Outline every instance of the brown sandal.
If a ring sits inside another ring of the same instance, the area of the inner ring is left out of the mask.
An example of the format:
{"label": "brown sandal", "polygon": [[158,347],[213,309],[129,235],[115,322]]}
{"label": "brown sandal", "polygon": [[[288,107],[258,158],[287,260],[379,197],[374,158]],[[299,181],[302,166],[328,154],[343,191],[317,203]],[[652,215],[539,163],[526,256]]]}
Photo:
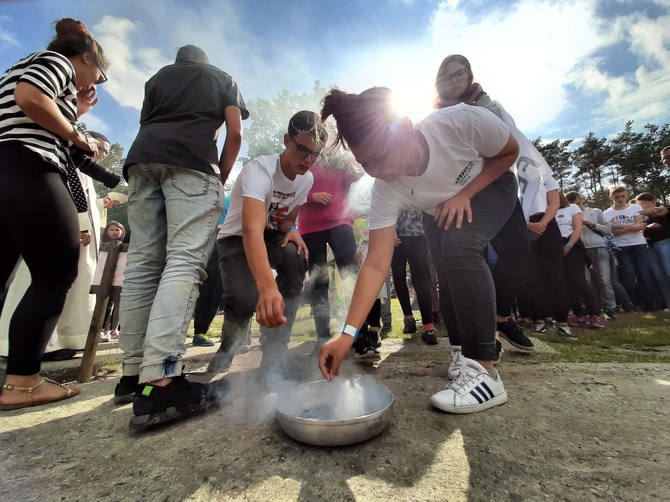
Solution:
{"label": "brown sandal", "polygon": [[[4,384],[1,388],[11,391],[18,391],[28,393],[28,401],[25,403],[19,403],[4,405],[0,405],[0,410],[6,411],[20,409],[26,407],[47,404],[73,397],[80,393],[80,389],[66,385],[61,384],[45,377],[42,377],[38,383],[31,387],[18,386],[11,384]],[[67,391],[66,395],[54,399],[37,401],[33,401],[32,392],[46,382],[53,383],[66,390]]]}

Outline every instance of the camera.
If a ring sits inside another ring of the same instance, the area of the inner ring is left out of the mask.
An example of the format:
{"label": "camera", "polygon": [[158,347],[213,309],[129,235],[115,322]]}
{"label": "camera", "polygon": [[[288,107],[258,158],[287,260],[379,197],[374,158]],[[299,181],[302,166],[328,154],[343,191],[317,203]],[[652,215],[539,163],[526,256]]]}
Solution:
{"label": "camera", "polygon": [[87,152],[84,150],[74,146],[70,148],[70,156],[74,164],[81,172],[102,183],[107,187],[111,189],[117,186],[121,180],[120,176],[109,170],[88,156],[92,152]]}

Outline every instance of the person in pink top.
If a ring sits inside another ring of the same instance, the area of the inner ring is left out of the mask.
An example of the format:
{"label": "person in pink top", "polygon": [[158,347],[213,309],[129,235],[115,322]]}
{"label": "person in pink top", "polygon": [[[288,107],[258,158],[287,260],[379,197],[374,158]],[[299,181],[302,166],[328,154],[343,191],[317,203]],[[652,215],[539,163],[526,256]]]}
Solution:
{"label": "person in pink top", "polygon": [[352,227],[354,219],[352,211],[348,203],[348,196],[351,185],[362,177],[364,172],[351,154],[340,149],[334,154],[329,156],[322,162],[311,169],[314,179],[314,184],[301,211],[298,224],[300,233],[309,251],[309,280],[307,290],[314,317],[317,336],[316,355],[321,345],[331,337],[330,327],[329,280],[327,261],[327,244],[333,252],[340,275],[345,276],[350,272],[354,277],[358,270],[356,254],[356,244]]}

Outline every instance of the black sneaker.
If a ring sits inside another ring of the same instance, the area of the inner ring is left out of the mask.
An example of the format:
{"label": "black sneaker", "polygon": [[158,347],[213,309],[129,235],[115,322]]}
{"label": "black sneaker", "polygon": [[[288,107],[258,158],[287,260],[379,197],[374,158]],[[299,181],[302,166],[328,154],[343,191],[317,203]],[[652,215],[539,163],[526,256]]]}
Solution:
{"label": "black sneaker", "polygon": [[562,337],[565,338],[572,340],[576,340],[579,338],[574,334],[573,334],[569,326],[563,326],[559,325],[557,328],[557,334]]}
{"label": "black sneaker", "polygon": [[132,376],[122,376],[115,388],[113,402],[118,405],[128,404],[132,403],[139,384],[139,375],[134,375]]}
{"label": "black sneaker", "polygon": [[193,338],[192,343],[193,346],[210,347],[215,345],[216,344],[212,341],[206,338],[200,334],[196,334]]}
{"label": "black sneaker", "polygon": [[434,345],[438,344],[438,339],[434,328],[429,330],[422,330],[421,336],[421,340],[428,345]]}
{"label": "black sneaker", "polygon": [[380,340],[379,334],[377,331],[369,330],[368,329],[367,335],[369,342],[370,346],[376,349],[380,348],[382,344]]}
{"label": "black sneaker", "polygon": [[516,323],[509,319],[503,322],[497,322],[497,329],[501,336],[507,340],[512,346],[524,351],[534,351],[534,346],[532,342],[523,332]]}
{"label": "black sneaker", "polygon": [[614,320],[617,318],[613,309],[605,309],[603,312],[605,320],[610,321],[610,320]]}
{"label": "black sneaker", "polygon": [[203,412],[210,408],[214,407],[223,396],[224,392],[216,392],[208,393],[208,385],[187,381],[184,374],[174,378],[168,385],[161,387],[149,384],[143,384],[138,386],[133,402],[133,416],[130,420],[129,425],[131,431],[140,431],[167,423],[186,418],[194,414]]}
{"label": "black sneaker", "polygon": [[416,321],[413,317],[411,317],[403,320],[404,324],[403,333],[406,334],[412,334],[417,332],[417,328]]}
{"label": "black sneaker", "polygon": [[365,332],[361,332],[356,340],[353,345],[354,350],[356,359],[362,359],[377,358],[379,357],[379,353],[376,347],[372,346],[372,345]]}

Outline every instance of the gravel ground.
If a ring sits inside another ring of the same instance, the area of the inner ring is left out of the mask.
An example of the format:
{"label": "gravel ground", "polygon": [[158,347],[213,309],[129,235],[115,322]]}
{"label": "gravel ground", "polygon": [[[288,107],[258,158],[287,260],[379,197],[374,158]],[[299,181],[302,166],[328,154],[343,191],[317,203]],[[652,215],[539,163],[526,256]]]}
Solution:
{"label": "gravel ground", "polygon": [[[506,501],[670,500],[670,365],[603,364],[499,365],[511,400],[506,405],[474,415],[450,415],[430,407],[429,396],[446,385],[447,365],[443,358],[447,343],[428,348],[416,340],[386,340],[383,356],[394,356],[377,363],[348,361],[342,374],[366,373],[390,388],[396,397],[392,424],[377,437],[357,445],[334,448],[313,447],[296,442],[283,433],[272,416],[271,394],[257,382],[258,349],[239,357],[226,377],[232,388],[221,408],[167,428],[134,436],[127,432],[131,406],[117,407],[110,400],[117,378],[83,385],[81,396],[56,404],[0,414],[0,500],[5,501],[178,501],[243,500],[256,501],[311,500]],[[319,377],[313,364],[305,363],[312,344],[306,343],[292,349],[296,370],[305,381]],[[202,370],[210,355],[204,354],[188,361],[188,371]],[[435,361],[417,358],[417,352],[435,353]]]}

